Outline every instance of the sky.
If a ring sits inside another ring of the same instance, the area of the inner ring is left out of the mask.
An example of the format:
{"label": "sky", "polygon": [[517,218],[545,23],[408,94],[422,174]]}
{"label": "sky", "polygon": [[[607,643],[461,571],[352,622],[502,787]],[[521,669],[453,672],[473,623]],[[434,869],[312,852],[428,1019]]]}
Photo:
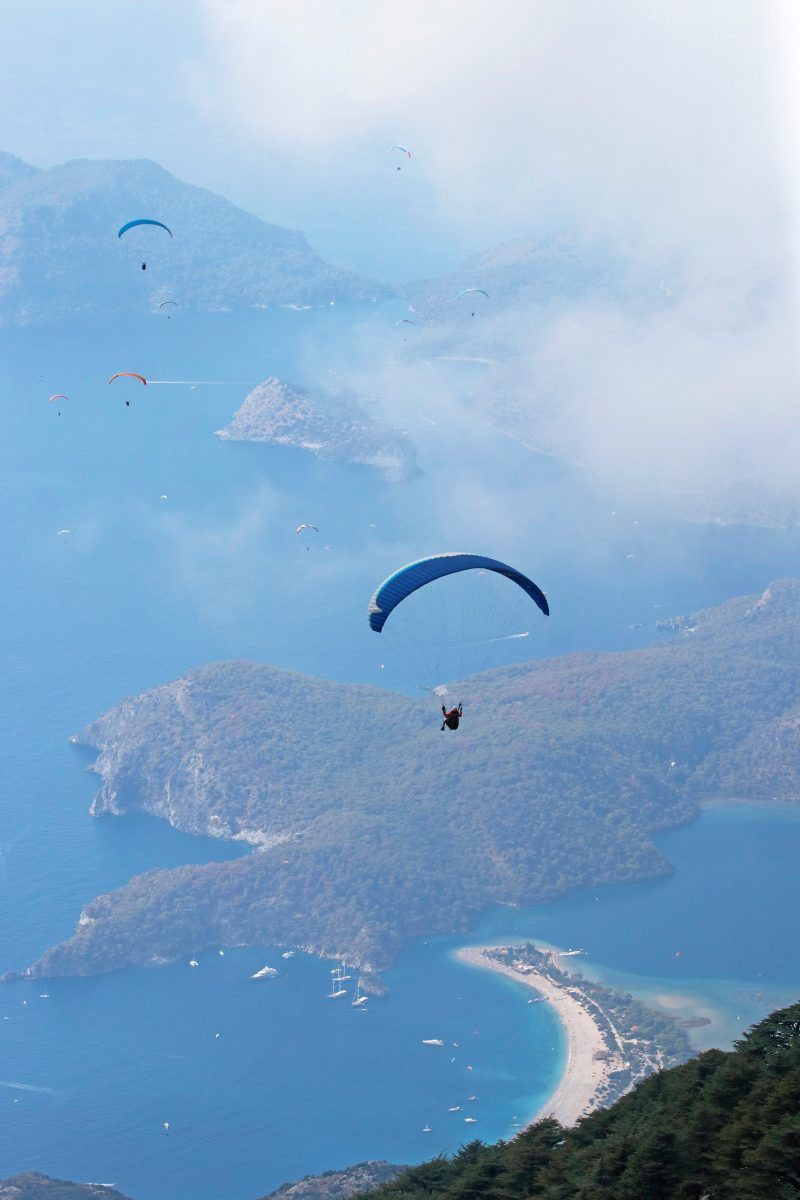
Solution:
{"label": "sky", "polygon": [[[212,188],[268,220],[302,229],[323,256],[393,282],[450,270],[464,257],[509,239],[562,231],[579,243],[606,244],[665,300],[646,312],[611,303],[577,305],[570,313],[541,313],[533,339],[527,317],[504,331],[516,351],[520,394],[559,396],[575,435],[567,451],[595,469],[645,487],[656,472],[659,488],[692,488],[711,473],[727,489],[754,475],[757,485],[791,486],[800,445],[795,429],[800,228],[800,19],[791,0],[512,0],[408,0],[401,8],[386,0],[219,0],[5,0],[0,13],[0,147],[44,167],[71,157],[152,157],[184,179]],[[395,142],[412,149],[400,172],[387,169]]]}

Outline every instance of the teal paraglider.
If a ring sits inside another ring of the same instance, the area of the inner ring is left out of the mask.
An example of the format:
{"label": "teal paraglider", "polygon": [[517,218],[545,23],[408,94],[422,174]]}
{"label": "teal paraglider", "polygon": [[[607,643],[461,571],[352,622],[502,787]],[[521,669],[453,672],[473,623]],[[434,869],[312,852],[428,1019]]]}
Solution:
{"label": "teal paraglider", "polygon": [[118,238],[120,238],[130,229],[138,226],[147,225],[155,226],[163,229],[168,233],[170,237],[173,237],[172,231],[164,223],[154,219],[144,218],[132,220],[124,224],[118,231]]}
{"label": "teal paraglider", "polygon": [[401,568],[385,580],[375,592],[368,606],[368,616],[370,627],[379,634],[394,608],[415,591],[433,581],[448,575],[474,569],[494,572],[506,577],[525,591],[545,615],[549,615],[549,606],[546,596],[534,582],[514,568],[497,560],[474,554],[453,552],[433,556],[413,562]]}

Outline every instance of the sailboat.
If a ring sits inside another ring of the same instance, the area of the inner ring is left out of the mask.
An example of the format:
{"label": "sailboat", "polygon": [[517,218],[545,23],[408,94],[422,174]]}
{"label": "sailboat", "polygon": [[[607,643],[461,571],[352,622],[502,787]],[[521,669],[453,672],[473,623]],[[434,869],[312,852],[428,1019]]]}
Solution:
{"label": "sailboat", "polygon": [[352,1002],[352,1007],[359,1007],[363,1009],[369,998],[367,994],[363,992],[361,985],[361,979],[358,978],[355,996]]}
{"label": "sailboat", "polygon": [[341,987],[342,979],[340,968],[334,968],[331,972],[331,990],[327,998],[338,998],[347,994],[346,988]]}

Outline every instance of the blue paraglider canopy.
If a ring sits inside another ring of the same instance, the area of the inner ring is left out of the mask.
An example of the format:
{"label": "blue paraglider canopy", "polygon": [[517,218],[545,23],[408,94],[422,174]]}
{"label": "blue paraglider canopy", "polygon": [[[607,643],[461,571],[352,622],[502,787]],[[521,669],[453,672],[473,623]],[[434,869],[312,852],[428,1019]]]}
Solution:
{"label": "blue paraglider canopy", "polygon": [[534,582],[512,567],[497,560],[475,554],[451,552],[421,559],[401,568],[385,580],[376,591],[368,605],[368,616],[370,627],[376,632],[381,632],[386,621],[395,607],[416,590],[435,580],[448,575],[474,569],[489,571],[505,576],[525,591],[545,615],[549,615],[549,606],[546,596]]}
{"label": "blue paraglider canopy", "polygon": [[120,238],[129,230],[134,227],[144,225],[150,225],[159,227],[163,229],[172,237],[172,231],[163,223],[154,219],[144,218],[129,221],[122,226],[118,232],[118,238]]}

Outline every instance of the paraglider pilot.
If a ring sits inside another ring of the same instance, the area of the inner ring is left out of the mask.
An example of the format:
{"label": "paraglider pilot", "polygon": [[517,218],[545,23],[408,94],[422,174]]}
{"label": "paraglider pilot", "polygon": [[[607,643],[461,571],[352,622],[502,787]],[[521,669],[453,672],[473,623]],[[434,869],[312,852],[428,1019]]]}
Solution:
{"label": "paraglider pilot", "polygon": [[462,716],[462,704],[460,703],[448,712],[443,704],[442,707],[443,721],[440,731],[444,731],[445,727],[454,730],[458,729],[461,716]]}

